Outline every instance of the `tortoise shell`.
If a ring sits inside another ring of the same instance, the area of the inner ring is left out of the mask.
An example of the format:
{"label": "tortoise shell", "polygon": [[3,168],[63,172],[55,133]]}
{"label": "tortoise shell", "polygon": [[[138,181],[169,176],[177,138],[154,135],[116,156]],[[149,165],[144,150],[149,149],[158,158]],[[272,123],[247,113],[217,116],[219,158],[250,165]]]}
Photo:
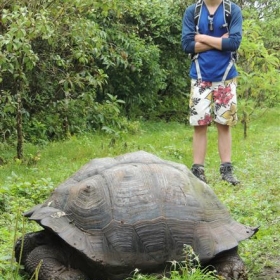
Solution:
{"label": "tortoise shell", "polygon": [[221,252],[228,250],[237,246],[239,242],[252,236],[256,231],[235,221],[210,187],[196,178],[185,165],[165,160],[144,151],[139,151],[112,158],[105,158],[93,159],[67,180],[55,189],[48,200],[24,214],[37,222],[43,227],[49,229],[71,246],[87,256],[90,261],[105,267],[150,269],[171,260],[184,260],[183,248],[184,244],[191,245],[199,257],[202,264],[206,263]]}

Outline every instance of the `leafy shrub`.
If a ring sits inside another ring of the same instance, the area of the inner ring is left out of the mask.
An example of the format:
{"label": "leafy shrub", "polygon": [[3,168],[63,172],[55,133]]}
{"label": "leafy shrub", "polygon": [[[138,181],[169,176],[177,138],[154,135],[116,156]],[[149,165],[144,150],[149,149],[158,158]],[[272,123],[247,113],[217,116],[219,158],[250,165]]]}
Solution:
{"label": "leafy shrub", "polygon": [[22,179],[14,173],[9,177],[7,178],[5,186],[0,187],[0,195],[1,212],[14,212],[20,205],[25,207],[23,208],[28,208],[27,205],[33,206],[40,203],[49,196],[50,191],[54,188],[52,181],[48,178],[44,178],[36,180],[29,182],[22,181]]}

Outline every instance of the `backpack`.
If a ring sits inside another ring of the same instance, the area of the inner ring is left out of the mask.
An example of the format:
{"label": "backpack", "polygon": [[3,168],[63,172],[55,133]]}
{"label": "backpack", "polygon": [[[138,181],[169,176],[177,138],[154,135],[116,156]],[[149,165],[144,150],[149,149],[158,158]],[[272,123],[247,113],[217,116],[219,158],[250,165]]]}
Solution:
{"label": "backpack", "polygon": [[[227,28],[227,31],[229,31],[229,27],[231,19],[231,1],[229,0],[223,0],[224,16],[224,21],[225,23],[221,26]],[[194,20],[196,27],[196,32],[199,33],[199,21],[201,13],[202,7],[204,1],[202,0],[198,0],[196,3],[194,16]],[[236,61],[237,59],[237,53],[232,51],[231,56],[231,60],[224,74],[222,81],[224,82],[231,68]],[[197,72],[198,80],[202,80],[200,68],[198,63],[198,59],[199,54],[191,54],[191,58],[195,63]],[[211,19],[209,16],[209,20],[211,23]]]}
{"label": "backpack", "polygon": [[[226,27],[229,32],[229,27],[231,19],[231,1],[229,0],[223,0],[224,16],[224,22],[225,22],[223,26],[221,27]],[[198,32],[199,21],[201,13],[202,7],[204,1],[202,0],[198,0],[196,3],[195,10],[194,19],[196,27],[196,31]]]}

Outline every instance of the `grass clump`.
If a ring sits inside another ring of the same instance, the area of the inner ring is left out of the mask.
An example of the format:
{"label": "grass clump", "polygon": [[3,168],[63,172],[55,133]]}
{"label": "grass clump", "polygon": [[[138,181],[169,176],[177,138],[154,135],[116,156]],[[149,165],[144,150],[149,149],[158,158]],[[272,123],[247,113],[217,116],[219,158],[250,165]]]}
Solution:
{"label": "grass clump", "polygon": [[133,277],[127,280],[160,280],[158,279],[167,280],[207,280],[215,280],[220,279],[216,274],[216,272],[207,268],[203,268],[200,264],[198,256],[196,255],[191,246],[185,245],[183,250],[186,257],[184,261],[180,262],[176,261],[171,261],[169,266],[170,268],[168,272],[167,271],[163,274],[151,275],[142,275],[138,269],[135,270]]}

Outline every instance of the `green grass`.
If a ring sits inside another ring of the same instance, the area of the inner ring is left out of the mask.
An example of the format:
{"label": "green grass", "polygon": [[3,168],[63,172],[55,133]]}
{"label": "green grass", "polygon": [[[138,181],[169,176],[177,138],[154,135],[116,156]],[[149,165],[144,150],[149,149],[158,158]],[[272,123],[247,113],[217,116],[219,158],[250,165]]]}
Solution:
{"label": "green grass", "polygon": [[[36,146],[29,144],[24,145],[25,158],[23,161],[15,160],[15,148],[0,144],[0,153],[2,165],[0,167],[0,279],[24,279],[18,275],[12,257],[14,240],[24,231],[31,231],[39,228],[36,224],[27,222],[22,219],[20,213],[45,199],[53,188],[72,174],[84,164],[92,158],[112,156],[141,149],[155,154],[165,159],[183,163],[190,167],[192,163],[192,127],[177,123],[150,122],[140,124],[140,132],[134,135],[106,135],[102,134],[86,135],[71,138],[62,142],[50,143],[44,146]],[[280,137],[280,117],[278,109],[271,109],[263,114],[254,114],[249,127],[247,139],[243,139],[243,128],[241,123],[232,129],[233,146],[232,159],[237,177],[243,183],[234,187],[228,185],[220,180],[219,171],[219,158],[217,148],[217,135],[215,126],[209,127],[208,140],[208,148],[206,162],[206,175],[212,188],[228,208],[235,219],[245,224],[253,226],[261,226],[255,237],[240,244],[240,255],[245,260],[249,273],[249,279],[277,279],[276,269],[280,267],[280,240],[279,236],[280,228],[280,214],[279,193],[280,173],[279,159]],[[137,272],[136,278],[149,280]],[[261,274],[266,274],[267,278],[259,278]]]}

